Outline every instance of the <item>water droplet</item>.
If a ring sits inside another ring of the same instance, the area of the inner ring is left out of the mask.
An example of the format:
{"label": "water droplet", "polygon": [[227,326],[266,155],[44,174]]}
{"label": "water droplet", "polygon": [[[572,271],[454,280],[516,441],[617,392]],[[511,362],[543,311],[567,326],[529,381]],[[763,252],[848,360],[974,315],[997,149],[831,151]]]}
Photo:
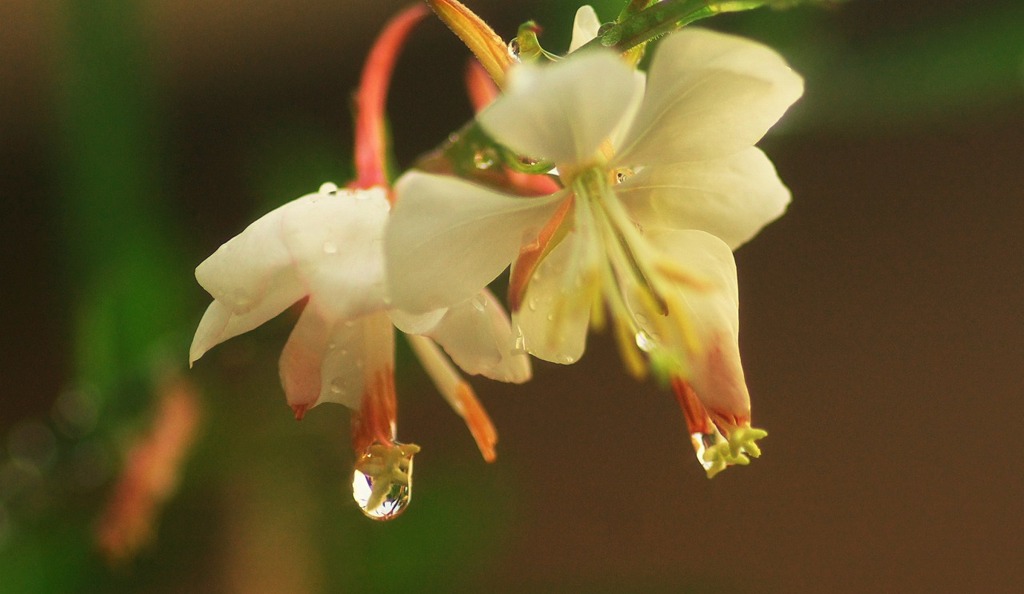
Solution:
{"label": "water droplet", "polygon": [[575,356],[569,355],[564,355],[561,357],[561,361],[565,364],[570,364],[574,363],[576,360]]}
{"label": "water droplet", "polygon": [[546,318],[549,322],[553,322],[555,320],[555,316],[554,313],[551,313],[547,314]]}
{"label": "water droplet", "polygon": [[531,297],[528,301],[527,306],[530,311],[536,311],[538,306],[538,301],[536,297]]}
{"label": "water droplet", "polygon": [[413,456],[421,449],[413,444],[402,444],[395,442],[391,444],[374,443],[366,449],[354,465],[352,488],[353,497],[363,514],[372,519],[383,521],[394,519],[404,511],[411,501],[412,487]]}
{"label": "water droplet", "polygon": [[333,195],[337,193],[339,188],[335,183],[328,182],[321,185],[319,189],[319,194],[324,194]]}
{"label": "water droplet", "polygon": [[335,349],[337,345],[333,342],[329,342],[327,345],[327,350],[333,350]]}
{"label": "water droplet", "polygon": [[344,349],[344,348],[340,350],[340,355],[343,356],[347,356],[349,353],[348,349]]}
{"label": "water droplet", "polygon": [[354,322],[351,320],[346,320],[344,323],[344,327],[348,328],[352,328],[354,326]]}
{"label": "water droplet", "polygon": [[518,39],[513,38],[508,44],[507,48],[509,56],[516,60],[519,60],[521,49]]}
{"label": "water droplet", "polygon": [[475,296],[471,301],[473,308],[477,311],[481,312],[485,311],[485,303],[483,297],[479,296]]}
{"label": "water droplet", "polygon": [[638,348],[645,352],[651,353],[658,348],[658,345],[656,339],[644,330],[639,330],[635,336],[635,342]]}
{"label": "water droplet", "polygon": [[337,253],[338,249],[337,245],[330,241],[325,241],[322,246],[324,254],[333,254]]}
{"label": "water droplet", "polygon": [[491,168],[495,163],[495,159],[492,151],[483,149],[481,149],[474,152],[473,159],[474,166],[478,169],[485,170]]}
{"label": "water droplet", "polygon": [[344,394],[345,390],[345,382],[343,378],[339,377],[333,379],[330,384],[330,390],[333,394],[338,395]]}
{"label": "water droplet", "polygon": [[514,344],[512,351],[513,354],[527,354],[526,344],[524,335],[520,326],[515,325],[514,329],[515,333]]}

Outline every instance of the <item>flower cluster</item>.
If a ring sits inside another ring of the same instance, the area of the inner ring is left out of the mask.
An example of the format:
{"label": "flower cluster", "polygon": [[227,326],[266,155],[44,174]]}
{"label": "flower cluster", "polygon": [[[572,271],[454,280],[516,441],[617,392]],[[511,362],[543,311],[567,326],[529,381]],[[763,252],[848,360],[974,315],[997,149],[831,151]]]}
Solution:
{"label": "flower cluster", "polygon": [[[385,89],[391,66],[369,60],[361,96],[377,97],[372,104],[358,103],[357,149],[360,177],[348,190],[329,184],[262,217],[196,268],[197,279],[215,297],[196,333],[191,355],[193,362],[212,346],[254,328],[303,298],[307,301],[280,359],[281,382],[297,418],[320,402],[338,402],[354,410],[353,445],[361,456],[355,472],[356,499],[369,516],[390,518],[408,503],[414,445],[395,442],[393,325],[403,331],[440,392],[466,420],[486,460],[493,460],[496,432],[470,388],[454,368],[502,381],[523,382],[530,378],[529,356],[567,365],[581,359],[590,329],[611,326],[627,369],[639,379],[650,373],[673,388],[683,410],[697,457],[709,476],[761,454],[755,442],[766,433],[751,426],[750,401],[739,356],[737,278],[732,252],[783,212],[791,197],[768,159],[755,145],[802,93],[802,79],[770,48],[736,37],[687,27],[662,39],[646,73],[613,51],[587,45],[598,34],[599,20],[588,6],[577,12],[571,51],[567,58],[520,64],[495,49],[493,34],[451,0],[431,3],[481,59],[504,92],[478,115],[477,123],[498,147],[533,165],[543,184],[506,168],[505,185],[529,186],[533,191],[514,193],[455,176],[415,171],[404,173],[391,191],[385,183],[380,145],[384,92],[365,94],[366,89]],[[382,35],[379,46],[393,58],[405,32],[423,12],[412,8]],[[510,266],[509,316],[485,287]]]}

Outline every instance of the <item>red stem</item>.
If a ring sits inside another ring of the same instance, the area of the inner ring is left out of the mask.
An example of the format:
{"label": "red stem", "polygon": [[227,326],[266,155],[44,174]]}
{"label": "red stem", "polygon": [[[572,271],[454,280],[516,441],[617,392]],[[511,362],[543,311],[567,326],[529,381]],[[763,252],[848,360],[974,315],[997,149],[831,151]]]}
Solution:
{"label": "red stem", "polygon": [[359,88],[355,96],[355,158],[356,178],[349,186],[355,189],[364,189],[387,186],[387,154],[385,120],[386,97],[392,73],[399,50],[412,29],[429,12],[424,4],[417,4],[404,9],[387,23],[375,42],[364,66]]}

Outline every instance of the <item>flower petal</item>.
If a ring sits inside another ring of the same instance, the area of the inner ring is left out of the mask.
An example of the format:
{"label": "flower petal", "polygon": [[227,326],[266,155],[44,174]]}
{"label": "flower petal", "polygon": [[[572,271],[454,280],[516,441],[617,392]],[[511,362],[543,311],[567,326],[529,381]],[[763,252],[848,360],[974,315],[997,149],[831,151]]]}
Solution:
{"label": "flower petal", "polygon": [[354,318],[382,308],[384,304],[383,234],[390,207],[384,189],[376,188],[367,190],[339,190],[325,194],[313,194],[290,204],[281,221],[280,233],[307,293],[318,298],[319,302],[336,318]]}
{"label": "flower petal", "polygon": [[551,215],[564,194],[537,198],[511,197],[455,178],[412,172],[403,176],[396,184],[398,199],[386,232],[385,250],[390,297],[394,306],[412,313],[426,312],[465,301],[475,295],[509,265],[518,253],[520,244],[531,241]]}
{"label": "flower petal", "polygon": [[515,342],[509,319],[503,308],[490,291],[485,290],[476,296],[452,307],[434,328],[425,334],[440,344],[455,363],[468,374],[478,374],[498,381],[522,383],[530,378],[531,370],[528,356],[523,352],[514,352]]}
{"label": "flower petal", "polygon": [[709,161],[676,163],[672,165],[645,168],[639,173],[615,187],[615,191],[635,219],[644,228],[698,229],[721,238],[734,250],[750,239],[767,224],[782,215],[790,201],[790,192],[779,178],[770,160],[756,146],[727,157]]}
{"label": "flower petal", "polygon": [[678,292],[679,302],[683,304],[682,315],[686,316],[700,346],[691,358],[691,376],[688,380],[711,416],[724,432],[750,421],[750,402],[740,358],[738,339],[739,324],[738,311],[738,288],[735,264],[732,253],[728,246],[716,237],[701,231],[664,230],[651,232],[648,236],[653,244],[674,260],[686,263],[687,267],[701,275],[713,289],[700,291],[689,288],[680,288]]}
{"label": "flower petal", "polygon": [[190,348],[190,366],[214,346],[257,327],[279,314],[302,296],[282,291],[274,291],[267,295],[244,314],[233,313],[223,302],[213,301],[204,314],[197,329]]}
{"label": "flower petal", "polygon": [[299,418],[310,408],[324,402],[332,402],[341,404],[358,410],[367,377],[387,364],[393,352],[393,330],[385,313],[379,312],[353,320],[334,320],[319,303],[311,300],[303,311],[282,352],[279,364],[281,379],[288,403]]}
{"label": "flower petal", "polygon": [[577,225],[541,261],[527,287],[523,305],[513,316],[513,323],[522,334],[526,350],[540,359],[561,364],[569,364],[578,361],[584,352],[592,308],[599,291],[598,268],[599,244],[588,225]]}
{"label": "flower petal", "polygon": [[255,221],[239,234],[221,246],[195,269],[195,275],[200,285],[225,307],[236,314],[243,315],[260,306],[264,301],[293,303],[305,295],[305,290],[297,275],[290,253],[281,236],[280,230],[283,218],[295,201],[274,210]]}
{"label": "flower petal", "polygon": [[575,51],[596,37],[598,33],[601,23],[594,9],[589,5],[584,5],[577,10],[574,21],[572,37],[569,49],[570,53]]}
{"label": "flower petal", "polygon": [[620,166],[647,166],[715,158],[737,152],[756,143],[802,93],[803,81],[776,52],[764,45],[734,36],[700,29],[688,28],[664,38],[655,54],[643,103],[629,132],[624,139],[615,161]]}
{"label": "flower petal", "polygon": [[237,315],[244,315],[255,309],[265,309],[263,303],[284,304],[277,312],[306,294],[333,294],[337,298],[327,302],[338,316],[352,317],[381,306],[383,302],[383,260],[379,243],[387,217],[388,205],[383,189],[355,191],[338,190],[307,195],[286,204],[263,216],[226,243],[196,268],[196,279],[213,297]]}
{"label": "flower petal", "polygon": [[478,119],[485,130],[502,143],[523,155],[564,164],[581,164],[593,160],[602,142],[610,136],[642,94],[643,76],[631,69],[614,53],[606,51],[589,51],[551,65],[522,64],[511,69],[507,91],[479,115]]}

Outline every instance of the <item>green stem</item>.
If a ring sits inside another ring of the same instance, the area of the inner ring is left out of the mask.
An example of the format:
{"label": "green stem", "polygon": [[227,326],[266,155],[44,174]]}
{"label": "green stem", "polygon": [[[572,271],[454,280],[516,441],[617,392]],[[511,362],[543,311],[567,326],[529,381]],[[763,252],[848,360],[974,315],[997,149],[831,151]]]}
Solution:
{"label": "green stem", "polygon": [[[768,4],[768,0],[663,0],[645,9],[620,19],[620,22],[604,27],[598,37],[583,47],[608,47],[620,52],[625,52],[663,35],[699,20],[722,13],[743,11],[761,7]],[[638,2],[631,2],[623,12],[627,12]]]}

